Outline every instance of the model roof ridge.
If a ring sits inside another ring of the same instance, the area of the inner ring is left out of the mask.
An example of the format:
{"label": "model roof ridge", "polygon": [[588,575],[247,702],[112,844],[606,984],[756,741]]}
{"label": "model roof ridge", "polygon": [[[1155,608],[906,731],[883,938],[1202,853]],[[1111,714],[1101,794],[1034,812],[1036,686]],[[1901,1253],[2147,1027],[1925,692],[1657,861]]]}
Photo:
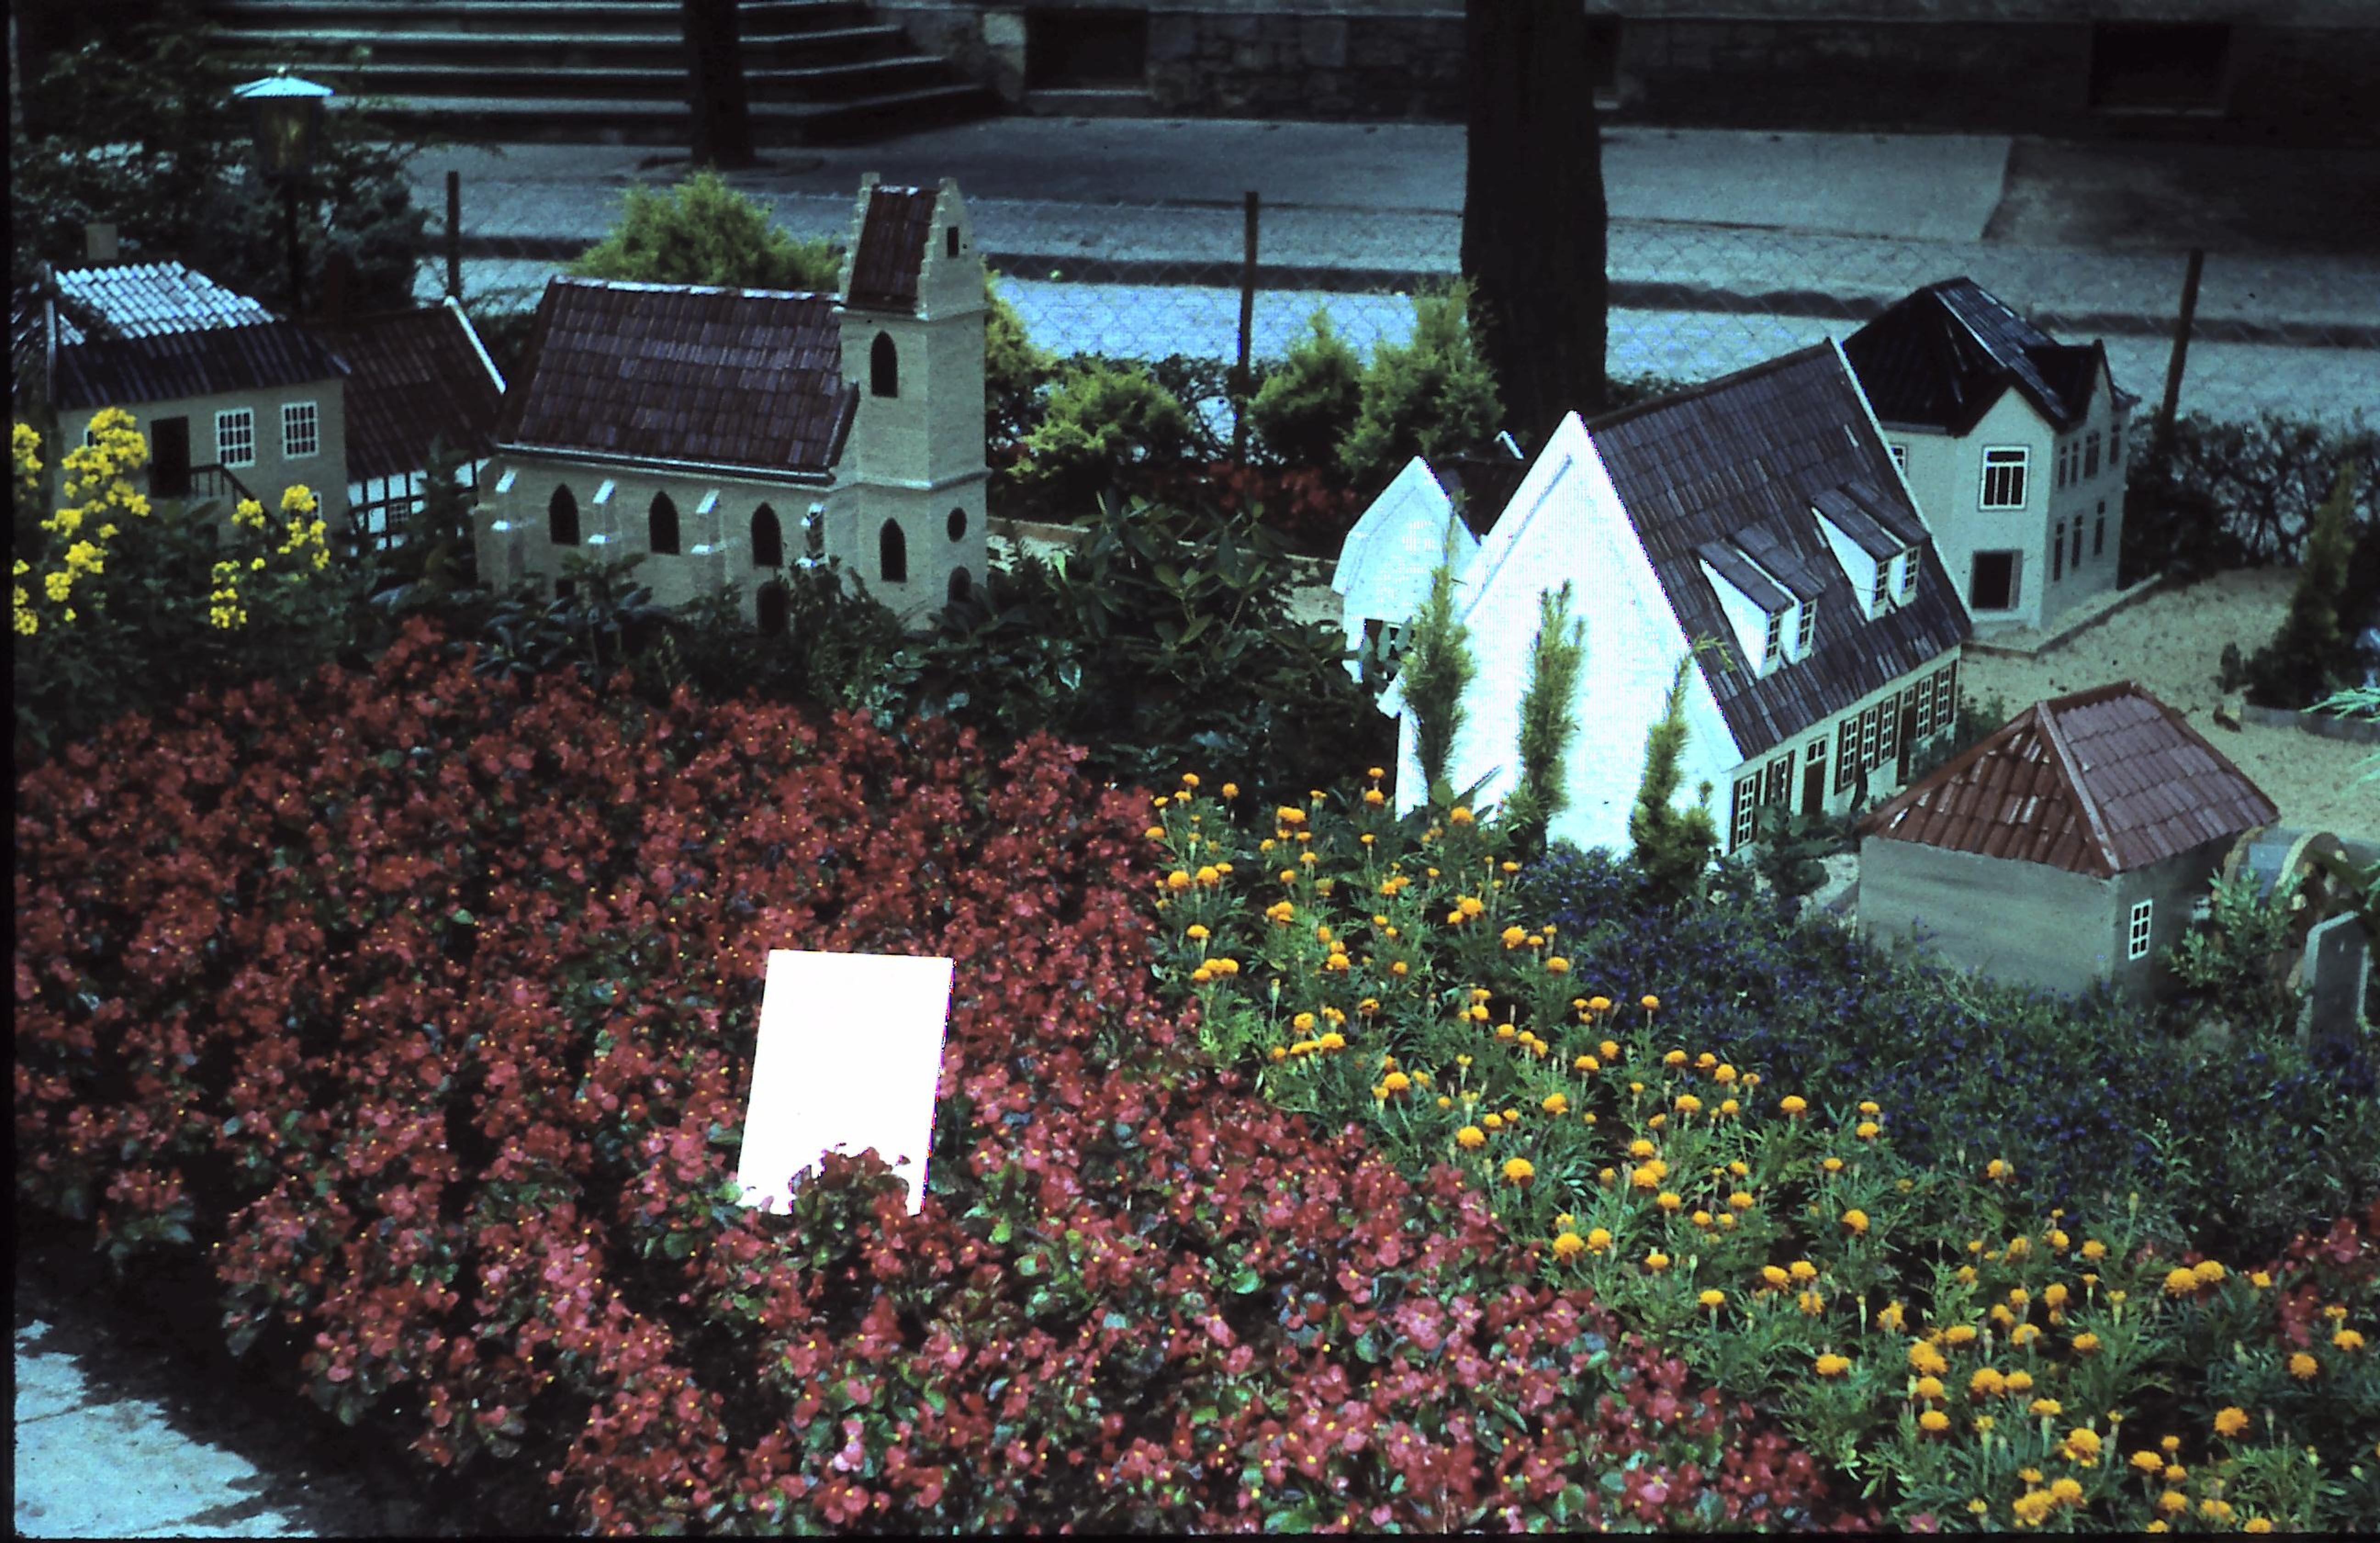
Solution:
{"label": "model roof ridge", "polygon": [[771,299],[814,299],[835,301],[840,298],[832,291],[781,289],[728,286],[697,285],[592,277],[565,273],[552,275],[549,282],[568,286],[625,292],[737,296]]}
{"label": "model roof ridge", "polygon": [[1633,420],[1660,409],[1707,397],[1726,389],[1774,373],[1830,351],[1834,346],[1831,336],[1815,343],[1645,402],[1604,413],[1591,419],[1581,417],[1582,426],[1590,433]]}

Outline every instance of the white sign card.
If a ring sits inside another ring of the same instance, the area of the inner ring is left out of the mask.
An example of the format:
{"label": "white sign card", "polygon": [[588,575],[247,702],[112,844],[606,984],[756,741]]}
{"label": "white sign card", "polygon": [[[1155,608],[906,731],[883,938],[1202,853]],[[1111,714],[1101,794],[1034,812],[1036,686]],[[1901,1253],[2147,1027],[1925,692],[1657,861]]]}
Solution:
{"label": "white sign card", "polygon": [[922,1208],[953,970],[950,958],[773,950],[770,951],[737,1179],[745,1204],[783,1211],[795,1176],[808,1176],[828,1150],[855,1155],[871,1147],[907,1183],[910,1213]]}

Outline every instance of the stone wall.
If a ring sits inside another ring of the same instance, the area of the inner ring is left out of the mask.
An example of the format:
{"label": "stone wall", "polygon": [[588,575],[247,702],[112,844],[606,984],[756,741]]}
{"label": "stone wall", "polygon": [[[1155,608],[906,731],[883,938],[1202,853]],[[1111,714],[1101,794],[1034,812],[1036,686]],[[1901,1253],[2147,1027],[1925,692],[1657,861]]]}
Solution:
{"label": "stone wall", "polygon": [[[2277,0],[2246,14],[2233,0],[2103,0],[2086,10],[2069,0],[1588,0],[1593,14],[1619,21],[1617,121],[1686,127],[2004,132],[2078,139],[2131,135],[2315,145],[2380,142],[2367,91],[2380,73],[2380,27],[2362,0]],[[1462,121],[1463,8],[1445,0],[879,0],[880,12],[1011,103],[1025,103],[1027,11],[1128,10],[1148,17],[1142,110],[1166,115]],[[2096,22],[2227,22],[2233,28],[2221,104],[2203,112],[2103,112],[2091,105],[2091,68]]]}

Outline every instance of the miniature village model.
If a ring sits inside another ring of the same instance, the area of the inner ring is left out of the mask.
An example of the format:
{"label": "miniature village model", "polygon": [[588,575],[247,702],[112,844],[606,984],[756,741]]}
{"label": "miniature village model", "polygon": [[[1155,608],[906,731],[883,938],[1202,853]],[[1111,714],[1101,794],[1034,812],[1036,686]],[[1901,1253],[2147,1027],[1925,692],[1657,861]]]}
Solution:
{"label": "miniature village model", "polygon": [[984,435],[984,274],[955,182],[932,189],[884,187],[871,175],[862,180],[841,280],[841,296],[553,278],[542,298],[523,369],[505,394],[476,535],[480,576],[502,588],[530,577],[553,586],[570,551],[648,554],[638,575],[662,605],[727,590],[764,633],[783,629],[787,593],[775,575],[792,561],[838,561],[849,577],[914,626],[983,580],[987,561]]}

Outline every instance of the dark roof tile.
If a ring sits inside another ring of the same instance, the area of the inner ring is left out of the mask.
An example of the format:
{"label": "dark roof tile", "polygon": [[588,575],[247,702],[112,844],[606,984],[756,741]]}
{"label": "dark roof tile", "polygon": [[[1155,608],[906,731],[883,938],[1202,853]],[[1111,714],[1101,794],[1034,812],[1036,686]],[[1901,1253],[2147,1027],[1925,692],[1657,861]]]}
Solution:
{"label": "dark roof tile", "polygon": [[2059,345],[1969,278],[1961,277],[1925,286],[1900,299],[1844,340],[1843,347],[1877,417],[1882,421],[1929,425],[1961,435],[1972,429],[2007,389],[2018,389],[2051,424],[2062,431],[2080,424],[2107,364],[2103,344]]}
{"label": "dark roof tile", "polygon": [[918,284],[939,190],[878,185],[872,188],[853,259],[846,304],[857,309],[914,312],[918,301]]}
{"label": "dark roof tile", "polygon": [[1856,384],[1831,344],[1819,344],[1683,393],[1604,417],[1585,424],[1686,638],[1732,638],[1716,592],[1699,569],[1704,548],[1736,544],[1743,532],[1756,529],[1796,561],[1819,591],[1814,655],[1761,676],[1722,669],[1706,654],[1701,665],[1732,735],[1745,756],[1760,755],[1956,648],[1968,635],[1968,620],[1929,541],[1925,546],[1912,601],[1872,620],[1827,546],[1811,510],[1820,493],[1862,483],[1909,529],[1925,529],[1870,423]]}
{"label": "dark roof tile", "polygon": [[493,451],[492,432],[502,400],[502,384],[458,308],[443,305],[416,310],[361,317],[314,326],[314,334],[344,358],[350,371],[345,393],[348,477],[354,479],[397,476],[426,467],[434,439],[468,459],[482,459]]}
{"label": "dark roof tile", "polygon": [[856,389],[842,377],[840,332],[831,297],[789,292],[638,284],[559,277],[550,281],[532,330],[528,362],[505,393],[494,436],[504,444],[614,456],[628,459],[695,462],[771,472],[824,472],[838,460],[856,405]]}

